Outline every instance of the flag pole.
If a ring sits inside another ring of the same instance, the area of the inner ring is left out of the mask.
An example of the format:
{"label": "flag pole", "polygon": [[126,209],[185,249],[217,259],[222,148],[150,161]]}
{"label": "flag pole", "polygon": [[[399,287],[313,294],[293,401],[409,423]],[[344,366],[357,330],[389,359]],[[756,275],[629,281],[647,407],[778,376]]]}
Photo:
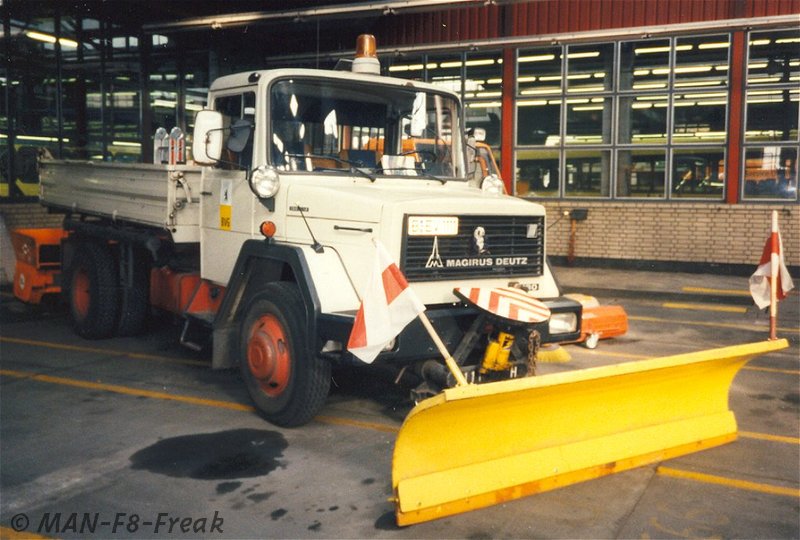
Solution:
{"label": "flag pole", "polygon": [[770,305],[769,340],[777,340],[777,293],[779,269],[779,251],[778,218],[778,211],[773,209],[771,223],[771,234],[770,241],[771,245],[770,252],[770,267],[771,272],[770,283]]}
{"label": "flag pole", "polygon": [[448,368],[456,380],[458,386],[464,386],[468,384],[464,376],[457,363],[449,353],[445,345],[433,327],[429,319],[425,313],[421,312],[418,316],[434,342],[442,356],[443,356]]}

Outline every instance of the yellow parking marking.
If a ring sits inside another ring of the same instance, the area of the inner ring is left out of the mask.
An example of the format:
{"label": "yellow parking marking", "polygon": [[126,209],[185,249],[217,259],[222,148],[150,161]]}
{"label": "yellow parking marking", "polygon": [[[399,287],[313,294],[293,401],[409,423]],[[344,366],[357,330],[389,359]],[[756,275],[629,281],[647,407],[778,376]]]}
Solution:
{"label": "yellow parking marking", "polygon": [[[0,374],[11,377],[87,389],[99,390],[139,397],[144,397],[182,402],[194,405],[207,406],[246,412],[254,412],[257,410],[252,406],[233,402],[200,398],[196,397],[158,392],[117,385],[93,382],[69,378],[52,376],[23,371],[0,369]],[[399,428],[391,425],[331,416],[319,416],[314,419],[324,424],[341,425],[390,433],[398,432]]]}
{"label": "yellow parking marking", "polygon": [[196,405],[209,406],[233,410],[251,412],[255,411],[254,407],[233,402],[229,402],[153,391],[103,383],[98,383],[87,381],[14,370],[0,369],[0,375],[8,376],[22,379],[26,379],[87,389],[106,391],[133,396],[176,401]]}
{"label": "yellow parking marking", "polygon": [[[194,405],[207,406],[245,412],[256,412],[254,407],[238,403],[151,391],[116,385],[46,375],[14,370],[0,369],[0,375],[80,388],[107,391],[127,395],[182,402]],[[800,490],[765,484],[663,467],[656,469],[659,474],[666,476],[778,495],[800,497]],[[335,425],[341,425],[389,433],[397,433],[400,429],[391,425],[323,415],[315,418],[318,422]],[[800,438],[789,437],[751,432],[739,432],[742,437],[781,443],[800,444]],[[0,538],[32,538],[28,535],[14,536],[10,534],[14,530],[0,527]]]}
{"label": "yellow parking marking", "polygon": [[739,435],[742,437],[747,438],[772,442],[776,442],[789,444],[800,445],[800,438],[796,437],[791,437],[767,434],[744,431],[739,431]]}
{"label": "yellow parking marking", "polygon": [[752,366],[745,366],[743,369],[754,371],[759,371],[775,373],[785,374],[792,375],[796,375],[794,376],[800,375],[800,370],[795,370],[772,368]]}
{"label": "yellow parking marking", "polygon": [[[678,320],[644,316],[633,316],[629,315],[627,319],[636,321],[675,324],[691,326],[691,325],[721,328],[727,328],[754,331],[763,333],[766,337],[768,329],[764,326],[730,323],[721,323],[705,321],[696,321]],[[791,333],[800,334],[800,328],[789,328],[781,327],[776,330],[782,333]]]}
{"label": "yellow parking marking", "polygon": [[710,484],[719,485],[768,494],[800,498],[800,489],[747,481],[743,480],[701,473],[670,468],[668,467],[660,466],[656,469],[658,474],[668,477],[689,480]]}
{"label": "yellow parking marking", "polygon": [[716,312],[739,313],[743,314],[747,312],[747,308],[738,306],[701,304],[681,303],[661,303],[662,308],[708,311]]}
{"label": "yellow parking marking", "polygon": [[[652,355],[645,355],[629,353],[616,352],[606,351],[589,350],[585,351],[581,351],[581,355],[598,356],[636,360],[647,359],[652,358]],[[800,375],[800,370],[783,369],[753,366],[744,366],[742,370],[759,371],[791,375],[795,376]]]}
{"label": "yellow parking marking", "polygon": [[59,343],[8,337],[0,336],[0,342],[19,344],[65,350],[103,354],[114,356],[126,356],[131,358],[188,365],[202,366],[206,367],[210,365],[208,362],[170,357],[126,351],[63,344]]}
{"label": "yellow parking marking", "polygon": [[714,294],[749,297],[751,295],[748,290],[738,289],[721,289],[686,286],[681,288],[683,292],[693,293]]}
{"label": "yellow parking marking", "polygon": [[0,539],[5,540],[31,540],[48,539],[51,538],[27,531],[19,531],[19,532],[12,528],[0,526]]}
{"label": "yellow parking marking", "polygon": [[580,353],[592,356],[603,356],[615,358],[619,358],[635,360],[646,359],[650,358],[653,356],[637,354],[617,352],[605,351],[589,350],[585,350]]}
{"label": "yellow parking marking", "polygon": [[358,420],[322,415],[315,417],[315,420],[323,423],[335,425],[342,425],[390,433],[399,433],[399,427],[392,426],[385,424],[361,421]]}

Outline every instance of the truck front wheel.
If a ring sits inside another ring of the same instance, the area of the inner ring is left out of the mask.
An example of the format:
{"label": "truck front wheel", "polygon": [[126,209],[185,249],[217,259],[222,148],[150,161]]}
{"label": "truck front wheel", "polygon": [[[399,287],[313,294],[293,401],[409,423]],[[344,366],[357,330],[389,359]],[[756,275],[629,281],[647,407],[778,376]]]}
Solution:
{"label": "truck front wheel", "polygon": [[69,273],[69,296],[71,317],[74,329],[77,334],[88,339],[97,339],[109,337],[113,334],[117,323],[119,302],[118,296],[116,264],[108,246],[100,242],[83,241],[78,244]]}
{"label": "truck front wheel", "polygon": [[310,350],[301,295],[296,285],[288,282],[277,282],[268,285],[251,300],[240,330],[240,368],[248,390],[260,413],[271,423],[285,427],[301,426],[311,420],[324,404],[330,387],[331,365]]}

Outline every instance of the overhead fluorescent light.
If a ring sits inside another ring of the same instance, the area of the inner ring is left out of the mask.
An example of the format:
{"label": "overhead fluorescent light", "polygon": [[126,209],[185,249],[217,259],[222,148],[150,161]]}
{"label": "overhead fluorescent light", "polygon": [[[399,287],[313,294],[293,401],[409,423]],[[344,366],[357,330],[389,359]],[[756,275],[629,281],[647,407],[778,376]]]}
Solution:
{"label": "overhead fluorescent light", "polygon": [[31,39],[47,43],[55,44],[57,41],[63,47],[76,48],[79,46],[78,42],[67,38],[56,38],[55,36],[35,31],[26,31],[25,35]]}
{"label": "overhead fluorescent light", "polygon": [[555,55],[551,54],[541,54],[543,55],[522,56],[518,58],[518,62],[523,63],[528,62],[549,61],[555,59]]}
{"label": "overhead fluorescent light", "polygon": [[586,52],[571,52],[567,54],[567,58],[570,59],[593,58],[601,56],[599,51],[588,51]]}
{"label": "overhead fluorescent light", "polygon": [[478,102],[468,103],[467,106],[469,108],[498,108],[502,106],[502,102],[495,101],[493,102]]}
{"label": "overhead fluorescent light", "polygon": [[496,61],[493,59],[477,59],[475,60],[468,60],[464,63],[468,67],[472,67],[489,65],[493,65]]}
{"label": "overhead fluorescent light", "polygon": [[703,50],[712,49],[729,48],[729,42],[709,42],[707,43],[702,43],[698,45],[698,49]]}

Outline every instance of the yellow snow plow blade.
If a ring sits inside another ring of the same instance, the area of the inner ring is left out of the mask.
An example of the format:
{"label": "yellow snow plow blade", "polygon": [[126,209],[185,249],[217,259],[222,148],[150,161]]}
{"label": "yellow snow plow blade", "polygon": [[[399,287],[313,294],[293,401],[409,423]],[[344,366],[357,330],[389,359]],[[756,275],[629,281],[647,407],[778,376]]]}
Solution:
{"label": "yellow snow plow blade", "polygon": [[393,462],[393,485],[398,525],[409,525],[499,503],[708,448],[734,440],[737,435],[736,419],[728,406],[728,390],[738,370],[753,357],[788,347],[787,340],[767,341],[577,371],[485,384],[454,387],[418,404],[406,418],[396,440]]}

